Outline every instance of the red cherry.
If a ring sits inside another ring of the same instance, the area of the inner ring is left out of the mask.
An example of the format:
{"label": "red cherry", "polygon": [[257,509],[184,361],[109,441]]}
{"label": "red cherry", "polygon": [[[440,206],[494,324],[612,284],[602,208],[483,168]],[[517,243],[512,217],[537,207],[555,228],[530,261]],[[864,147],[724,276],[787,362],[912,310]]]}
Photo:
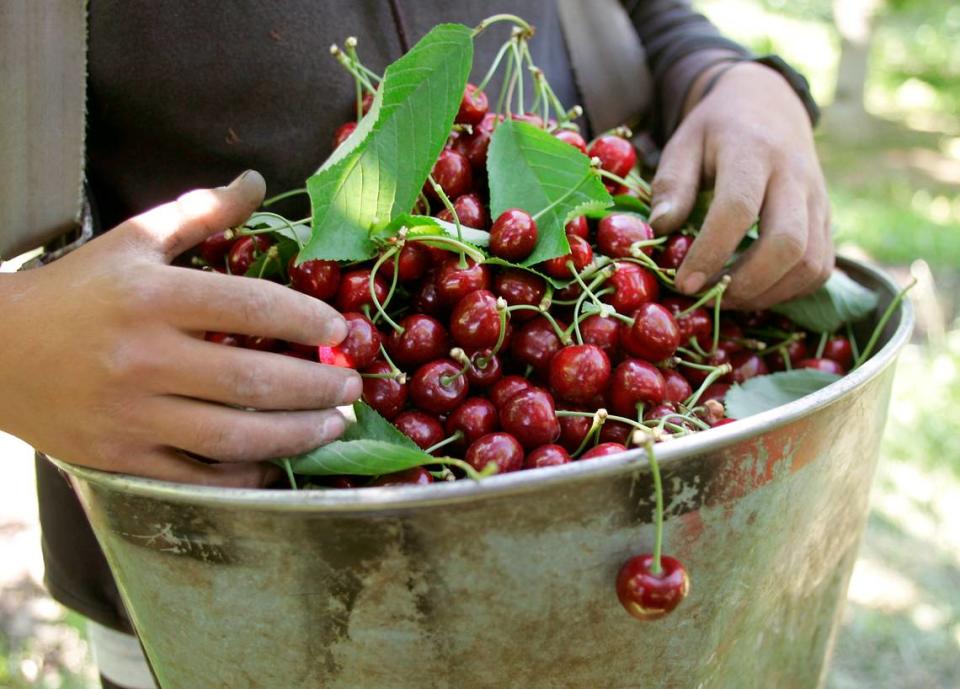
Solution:
{"label": "red cherry", "polygon": [[399,259],[395,256],[381,265],[380,273],[387,281],[392,280],[394,267],[398,266],[398,281],[405,283],[421,278],[430,266],[431,257],[427,247],[420,242],[407,241],[400,252]]}
{"label": "red cherry", "polygon": [[450,323],[450,332],[455,342],[465,349],[472,350],[495,346],[500,334],[500,313],[497,308],[497,298],[488,290],[478,290],[463,297],[454,308]]}
{"label": "red cherry", "polygon": [[524,456],[523,449],[518,441],[512,436],[506,433],[490,433],[480,438],[469,446],[464,460],[480,472],[489,464],[497,465],[498,473],[506,473],[522,469]]}
{"label": "red cherry", "polygon": [[588,241],[576,235],[568,235],[567,239],[571,250],[568,254],[544,261],[542,265],[545,272],[556,279],[569,279],[573,276],[567,263],[572,261],[574,267],[578,272],[583,270],[593,259],[593,251]]}
{"label": "red cherry", "polygon": [[530,365],[539,371],[545,371],[549,364],[552,357],[561,347],[561,342],[550,323],[542,315],[524,324],[515,336],[511,344],[511,352],[515,361],[524,364]]}
{"label": "red cherry", "polygon": [[853,363],[853,353],[852,346],[848,338],[843,336],[836,335],[829,338],[824,348],[823,354],[823,358],[832,360],[836,362],[844,369],[848,369]]}
{"label": "red cherry", "polygon": [[[677,413],[675,406],[669,402],[664,402],[664,403],[656,405],[646,410],[643,415],[644,420],[658,420],[663,418],[667,418]],[[675,419],[675,421],[680,421],[679,419]],[[669,432],[669,429],[665,429]]]}
{"label": "red cherry", "polygon": [[[392,378],[363,378],[363,400],[388,420],[394,419],[404,407],[406,403],[408,392],[408,384]],[[377,361],[363,372],[373,374],[389,374],[394,372],[386,361]]]}
{"label": "red cherry", "polygon": [[717,427],[726,425],[734,422],[736,419],[731,418],[727,417],[724,417],[712,423],[712,427]]}
{"label": "red cherry", "polygon": [[314,478],[323,485],[331,488],[342,489],[349,489],[361,487],[361,477],[342,475],[333,475],[335,476],[318,477]]}
{"label": "red cherry", "polygon": [[632,313],[643,303],[655,301],[659,295],[659,285],[656,278],[652,272],[634,263],[619,261],[614,264],[615,269],[613,274],[607,281],[607,285],[614,288],[614,292],[606,296],[606,301],[611,304],[617,312],[624,314]]}
{"label": "red cherry", "polygon": [[207,264],[216,269],[223,271],[225,265],[224,261],[236,238],[235,230],[230,229],[221,231],[207,237],[201,243],[198,250],[200,256]]}
{"label": "red cherry", "polygon": [[234,275],[245,275],[259,255],[268,250],[271,245],[270,239],[263,235],[243,236],[233,244],[228,252],[227,263],[230,273]]}
{"label": "red cherry", "polygon": [[422,281],[418,290],[414,296],[413,301],[413,307],[415,311],[434,316],[441,316],[445,311],[445,305],[440,302],[439,295],[436,288],[435,275],[428,274]]}
{"label": "red cherry", "polygon": [[505,211],[497,217],[492,226],[490,233],[490,250],[494,255],[509,261],[518,262],[528,257],[536,246],[538,237],[537,225],[533,218],[526,212],[521,209],[513,208]]}
{"label": "red cherry", "polygon": [[680,344],[680,332],[676,320],[666,308],[656,303],[644,303],[633,314],[634,322],[632,326],[623,323],[621,330],[621,345],[629,354],[651,361],[661,361],[673,356]]}
{"label": "red cherry", "polygon": [[372,106],[375,95],[374,92],[366,91],[362,97],[361,106],[361,111],[363,115],[367,114]]}
{"label": "red cherry", "polygon": [[676,269],[680,266],[687,254],[691,245],[693,244],[694,238],[690,236],[682,234],[673,234],[663,246],[663,249],[657,258],[657,264],[661,267],[667,269]]}
{"label": "red cherry", "polygon": [[479,397],[473,397],[467,399],[450,414],[445,425],[447,434],[451,435],[458,431],[464,435],[460,445],[469,446],[483,436],[496,431],[498,426],[498,416],[496,408],[493,403],[486,399]]}
{"label": "red cherry", "polygon": [[[650,240],[654,236],[652,228],[638,216],[630,213],[613,213],[606,216],[599,221],[597,228],[597,243],[601,252],[608,256],[615,258],[632,257],[631,248],[635,242]],[[648,255],[652,253],[652,246],[643,247],[643,253]]]}
{"label": "red cherry", "polygon": [[611,361],[617,359],[620,353],[619,336],[619,322],[613,318],[601,316],[597,313],[589,316],[580,323],[579,328],[584,343],[596,346],[603,350]]}
{"label": "red cherry", "polygon": [[575,131],[567,129],[560,129],[554,135],[555,137],[573,146],[586,155],[587,153],[587,146],[585,141],[579,133]]}
{"label": "red cherry", "polygon": [[605,391],[610,378],[611,370],[610,360],[601,348],[591,344],[566,346],[553,356],[549,366],[549,380],[550,388],[557,397],[566,401],[585,404]]}
{"label": "red cherry", "polygon": [[[473,133],[468,135],[461,135],[458,139],[455,145],[455,150],[465,157],[470,163],[474,169],[481,171],[485,169],[488,150],[492,133],[490,129],[485,128],[481,125],[480,127],[475,127]],[[485,123],[488,118],[492,118],[492,114],[488,114],[484,121]]]}
{"label": "red cherry", "polygon": [[421,449],[426,450],[444,439],[444,429],[437,417],[418,411],[405,411],[397,416],[393,421],[394,425],[417,444]]}
{"label": "red cherry", "polygon": [[[471,191],[473,184],[473,175],[470,162],[465,156],[458,152],[450,149],[443,149],[440,154],[431,172],[433,178],[440,186],[447,197],[451,199]],[[431,184],[427,182],[424,186],[424,190],[428,197],[435,201],[439,199]]]}
{"label": "red cherry", "polygon": [[333,148],[338,148],[355,130],[357,126],[357,122],[353,121],[348,121],[338,127],[335,131],[333,139]]}
{"label": "red cherry", "polygon": [[621,177],[626,177],[635,165],[637,158],[636,150],[630,141],[616,135],[605,135],[599,137],[591,142],[588,148],[588,156],[599,158],[603,169]]}
{"label": "red cherry", "polygon": [[[785,348],[792,367],[796,367],[801,360],[808,358],[809,351],[806,343],[802,340],[792,340]],[[780,349],[772,351],[768,356],[768,365],[771,371],[781,371],[786,369],[784,357]]]}
{"label": "red cherry", "polygon": [[699,401],[702,404],[709,400],[715,400],[722,403],[723,402],[728,391],[731,386],[727,383],[721,383],[714,383],[707,387],[702,394]]}
{"label": "red cherry", "polygon": [[336,366],[359,369],[363,369],[371,365],[380,354],[381,338],[380,332],[370,320],[362,314],[354,312],[349,312],[342,315],[348,326],[348,333],[345,339],[338,345],[333,347],[327,346],[318,346],[318,359],[320,363]]}
{"label": "red cherry", "polygon": [[524,469],[533,469],[551,466],[557,466],[571,462],[570,456],[564,448],[556,444],[549,444],[537,448],[528,454],[524,461]]}
{"label": "red cherry", "polygon": [[490,285],[489,268],[484,264],[478,264],[467,258],[467,267],[460,268],[458,257],[450,257],[440,268],[435,278],[435,282],[438,299],[441,304],[453,305],[469,293],[479,290],[488,290]]}
{"label": "red cherry", "polygon": [[[683,367],[681,373],[689,381],[692,386],[699,386],[706,378],[710,372],[700,369],[696,369],[687,367]],[[719,348],[708,357],[704,364],[716,367],[730,362],[730,355],[723,349]],[[729,374],[719,380],[733,380]]]}
{"label": "red cherry", "polygon": [[843,375],[847,372],[839,363],[830,359],[822,358],[809,358],[799,361],[797,367],[800,368],[807,368],[821,371],[827,373],[831,373],[839,375]]}
{"label": "red cherry", "polygon": [[437,414],[445,414],[455,409],[466,398],[468,391],[468,381],[464,375],[459,375],[461,369],[454,361],[447,359],[439,359],[423,365],[416,371],[410,383],[410,397],[414,404],[421,409]]}
{"label": "red cherry", "polygon": [[404,329],[402,333],[394,331],[387,340],[386,349],[396,364],[401,367],[415,367],[444,356],[449,350],[449,343],[446,328],[436,319],[426,314],[410,314],[397,323]]}
{"label": "red cherry", "polygon": [[666,392],[664,379],[659,370],[647,362],[636,359],[627,359],[614,370],[610,386],[610,403],[615,414],[629,418],[636,418],[636,408],[638,403],[653,404],[660,404],[665,398]]}
{"label": "red cherry", "polygon": [[[589,416],[558,416],[561,431],[558,443],[564,447],[568,452],[574,452],[579,448],[590,429],[592,425],[592,418]],[[566,406],[565,409],[572,411],[585,411],[585,409],[577,407],[571,408]]]}
{"label": "red cherry", "polygon": [[741,383],[751,378],[769,373],[769,371],[763,359],[754,352],[745,350],[739,351],[731,355],[730,362],[733,368],[732,377],[734,382]]}
{"label": "red cherry", "polygon": [[692,300],[680,297],[668,297],[660,301],[662,306],[667,307],[674,316],[680,331],[681,343],[689,343],[691,338],[695,337],[699,345],[706,350],[712,349],[713,333],[713,322],[709,313],[700,306],[684,316],[678,315],[693,304]]}
{"label": "red cherry", "polygon": [[681,403],[691,396],[693,392],[692,388],[686,378],[677,371],[672,369],[662,370],[662,375],[664,379],[664,399],[669,402],[676,403]]}
{"label": "red cherry", "polygon": [[218,332],[207,332],[205,336],[205,340],[218,344],[234,347],[242,347],[241,337],[233,334]]}
{"label": "red cherry", "polygon": [[682,564],[674,558],[666,556],[661,557],[661,571],[655,573],[653,569],[654,559],[651,553],[630,558],[620,569],[616,583],[618,598],[629,614],[640,620],[655,620],[663,617],[675,609],[688,594],[690,585],[688,576]]}
{"label": "red cherry", "polygon": [[[344,312],[352,311],[357,312],[362,311],[362,307],[373,303],[370,288],[370,269],[359,269],[347,273],[342,276],[336,296],[336,306],[339,311]],[[378,300],[382,305],[389,291],[387,284],[381,276],[377,275],[374,280],[374,290]]]}
{"label": "red cherry", "polygon": [[282,341],[270,337],[260,336],[244,336],[243,341],[243,347],[249,349],[260,351],[273,352],[279,351],[283,345]]}
{"label": "red cherry", "polygon": [[533,113],[528,112],[526,113],[511,113],[509,116],[512,120],[525,122],[539,128],[543,128],[544,123],[541,117]]}
{"label": "red cherry", "polygon": [[531,449],[541,445],[553,443],[560,435],[560,426],[556,415],[553,399],[548,392],[539,388],[531,388],[514,394],[500,409],[499,415],[501,428],[513,435],[525,448]]}
{"label": "red cherry", "polygon": [[339,265],[334,261],[317,259],[306,261],[298,266],[295,257],[288,262],[288,274],[291,281],[291,286],[296,290],[324,301],[329,301],[337,294],[341,273]]}
{"label": "red cherry", "polygon": [[585,452],[579,459],[582,460],[587,460],[621,453],[627,450],[624,444],[617,442],[603,442]]}
{"label": "red cherry", "polygon": [[[536,275],[526,271],[514,269],[509,269],[497,274],[494,283],[494,290],[496,294],[504,298],[509,306],[524,305],[539,306],[546,290],[546,284],[544,280]],[[529,320],[536,316],[536,312],[529,310],[518,310],[510,314],[511,320],[519,323]]]}
{"label": "red cherry", "polygon": [[607,420],[600,430],[599,437],[601,444],[606,443],[615,443],[625,447],[634,431],[633,427],[621,422],[611,421]]}
{"label": "red cherry", "polygon": [[402,485],[426,485],[434,482],[432,475],[424,468],[419,466],[399,472],[384,475],[379,477],[369,485],[373,487],[395,486]]}
{"label": "red cherry", "polygon": [[532,383],[525,378],[515,375],[509,375],[502,378],[491,387],[488,393],[491,400],[498,409],[503,407],[510,398],[519,392],[533,388]]}
{"label": "red cherry", "polygon": [[586,216],[580,215],[567,222],[565,226],[565,233],[568,235],[575,235],[580,237],[585,240],[589,240],[590,230]]}
{"label": "red cherry", "polygon": [[479,196],[473,193],[469,193],[458,197],[453,204],[461,224],[468,227],[484,230],[486,229],[489,221],[487,212],[485,207]]}
{"label": "red cherry", "polygon": [[466,374],[472,388],[487,388],[500,380],[503,374],[502,364],[499,356],[492,354],[492,349],[486,348],[473,353],[470,358],[470,364]]}
{"label": "red cherry", "polygon": [[465,89],[458,112],[455,119],[455,123],[462,124],[477,125],[481,123],[488,111],[488,100],[486,94],[482,91],[477,90],[476,84],[468,83]]}

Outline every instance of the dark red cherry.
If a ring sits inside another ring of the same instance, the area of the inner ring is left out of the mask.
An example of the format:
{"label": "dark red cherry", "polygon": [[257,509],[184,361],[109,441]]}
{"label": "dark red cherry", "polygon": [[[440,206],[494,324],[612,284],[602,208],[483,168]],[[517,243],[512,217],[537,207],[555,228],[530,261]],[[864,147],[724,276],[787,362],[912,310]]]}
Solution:
{"label": "dark red cherry", "polygon": [[469,193],[458,197],[454,202],[454,207],[461,224],[468,227],[484,230],[486,229],[489,221],[487,211],[479,196],[473,193]]}
{"label": "dark red cherry", "polygon": [[440,316],[444,314],[446,310],[446,305],[442,304],[437,291],[435,279],[435,275],[428,274],[421,282],[419,289],[413,297],[413,307],[415,311],[433,316]]}
{"label": "dark red cherry", "polygon": [[822,356],[826,359],[830,359],[838,363],[844,370],[848,369],[853,363],[853,352],[851,344],[848,338],[844,336],[836,335],[829,338],[824,348]]}
{"label": "dark red cherry", "polygon": [[283,347],[283,343],[279,339],[263,336],[243,336],[243,347],[249,349],[260,351],[273,352],[277,352]]}
{"label": "dark red cherry", "polygon": [[586,216],[580,215],[567,222],[565,226],[565,233],[568,235],[575,235],[580,237],[585,240],[589,240],[590,234],[590,228]]}
{"label": "dark red cherry", "polygon": [[726,394],[731,386],[727,383],[718,383],[720,382],[712,384],[705,389],[700,398],[699,403],[704,403],[709,400],[714,400],[722,403],[725,399]]}
{"label": "dark red cherry", "polygon": [[465,375],[459,375],[460,367],[451,359],[439,359],[423,365],[416,371],[410,382],[410,396],[413,403],[421,409],[437,414],[446,414],[455,409],[466,398],[468,391],[468,382]]}
{"label": "dark red cherry", "polygon": [[[598,247],[603,254],[615,258],[632,257],[631,248],[635,242],[651,240],[654,236],[652,228],[637,215],[629,213],[613,213],[606,216],[599,221],[596,235]],[[643,253],[649,255],[652,251],[652,246],[643,247]]]}
{"label": "dark red cherry", "polygon": [[339,126],[335,131],[333,139],[333,148],[338,148],[355,130],[357,126],[357,122],[353,121],[349,121]]}
{"label": "dark red cherry", "polygon": [[343,313],[343,317],[347,324],[348,332],[346,337],[338,346],[318,346],[318,359],[320,363],[350,368],[363,369],[371,365],[380,354],[381,338],[380,332],[370,320],[362,314],[354,312]]}
{"label": "dark red cherry", "polygon": [[521,209],[513,208],[505,211],[496,218],[490,230],[490,250],[494,255],[509,261],[518,262],[528,257],[536,246],[538,237],[537,224],[529,213]]}
{"label": "dark red cherry", "polygon": [[[496,294],[504,298],[509,306],[522,305],[539,306],[546,290],[546,284],[544,280],[536,275],[526,271],[514,269],[508,269],[498,274],[494,281],[494,290]],[[520,323],[531,319],[536,316],[536,312],[531,310],[518,310],[510,314],[511,320]]]}
{"label": "dark red cherry", "polygon": [[469,367],[466,374],[472,388],[487,388],[501,379],[503,374],[501,358],[497,355],[493,355],[491,348],[485,348],[471,354]]}
{"label": "dark red cherry", "polygon": [[230,273],[234,275],[245,275],[259,255],[268,250],[272,243],[265,235],[253,235],[240,237],[230,248],[227,258],[227,263]]}
{"label": "dark red cherry", "polygon": [[480,438],[470,445],[464,460],[480,472],[491,463],[497,466],[497,473],[506,473],[519,470],[523,467],[524,454],[522,446],[513,436],[507,433],[490,433]]}
{"label": "dark red cherry", "polygon": [[610,360],[600,347],[590,344],[581,344],[564,347],[554,355],[549,365],[549,384],[552,391],[558,398],[569,402],[585,404],[604,393],[610,378],[611,370]]}
{"label": "dark red cherry", "polygon": [[483,436],[496,431],[498,426],[498,418],[497,409],[491,401],[481,397],[472,397],[467,399],[450,414],[445,422],[446,434],[451,435],[458,431],[464,435],[460,445],[465,447],[470,445]]}
{"label": "dark red cherry", "polygon": [[366,477],[362,477],[345,475],[332,475],[334,476],[316,477],[314,480],[318,481],[321,485],[337,489],[349,489],[362,487]]}
{"label": "dark red cherry", "polygon": [[407,485],[426,485],[434,482],[432,475],[424,468],[419,466],[399,472],[384,475],[379,477],[369,485],[372,487],[377,487]]}
{"label": "dark red cherry", "polygon": [[493,385],[489,390],[488,394],[491,400],[498,409],[502,408],[511,397],[519,392],[533,388],[532,383],[527,379],[523,377],[515,375],[509,375],[502,378]]}
{"label": "dark red cherry", "polygon": [[677,418],[669,419],[669,417],[676,415],[677,411],[674,405],[668,401],[657,405],[645,410],[643,416],[644,420],[659,420],[665,418],[678,423],[683,420]]}
{"label": "dark red cherry", "polygon": [[441,423],[435,416],[419,411],[410,411],[399,414],[393,421],[394,425],[417,444],[421,449],[425,450],[440,442],[444,439],[444,429]]}
{"label": "dark red cherry", "polygon": [[626,446],[619,442],[603,442],[588,450],[580,456],[579,460],[587,460],[621,453],[627,450]]}
{"label": "dark red cherry", "polygon": [[636,418],[636,408],[638,403],[643,403],[648,405],[661,403],[665,398],[665,381],[659,370],[647,362],[636,359],[627,359],[616,367],[611,378],[609,397],[612,410],[615,414],[629,418]]}
{"label": "dark red cherry", "polygon": [[560,129],[554,135],[555,137],[573,146],[585,154],[587,154],[587,146],[585,141],[579,133],[575,131],[567,129]]}
{"label": "dark red cherry", "polygon": [[533,469],[551,466],[557,466],[571,462],[571,458],[567,451],[561,446],[556,444],[550,444],[539,447],[527,454],[524,463],[524,469]]}
{"label": "dark red cherry", "polygon": [[643,303],[655,301],[659,295],[659,285],[656,278],[652,272],[634,263],[619,261],[614,264],[615,271],[603,286],[612,287],[615,291],[605,297],[606,301],[611,304],[617,312],[624,314],[632,313]]}
{"label": "dark red cherry", "polygon": [[488,100],[486,95],[483,91],[479,91],[473,83],[467,83],[458,112],[455,119],[455,123],[462,124],[477,125],[481,123],[486,115],[488,110]]}
{"label": "dark red cherry", "polygon": [[693,237],[683,234],[673,234],[663,246],[663,250],[657,257],[656,261],[659,266],[666,269],[678,269],[694,241]]}
{"label": "dark red cherry", "polygon": [[733,353],[730,358],[730,362],[733,368],[732,377],[734,382],[741,383],[751,378],[769,373],[769,371],[763,359],[754,352],[746,350]]}
{"label": "dark red cherry", "polygon": [[567,239],[571,250],[569,254],[547,260],[542,264],[543,270],[556,279],[569,279],[573,276],[567,263],[571,262],[578,273],[593,261],[593,250],[588,241],[576,235],[568,235]]}
{"label": "dark red cherry", "polygon": [[671,369],[666,369],[661,371],[664,381],[664,397],[665,401],[677,404],[682,403],[692,395],[693,391],[691,386],[685,377],[675,370]]}
{"label": "dark red cherry", "polygon": [[[709,371],[687,367],[681,367],[680,370],[683,376],[689,381],[692,386],[697,387],[704,381],[709,374]],[[709,366],[719,366],[730,363],[730,355],[723,349],[718,349],[708,357],[706,361],[700,362]],[[732,377],[728,374],[719,380],[725,380],[732,381]]]}
{"label": "dark red cherry", "polygon": [[597,346],[605,352],[612,362],[620,356],[619,331],[619,322],[611,317],[605,317],[598,314],[594,314],[589,316],[580,323],[579,328],[584,343]]}
{"label": "dark red cherry", "polygon": [[798,368],[807,368],[821,371],[827,373],[832,373],[838,375],[843,375],[847,372],[839,363],[830,359],[822,358],[809,358],[800,361],[797,365]]}
{"label": "dark red cherry", "polygon": [[412,314],[405,317],[398,323],[403,329],[402,333],[393,331],[386,344],[387,350],[394,362],[400,367],[411,368],[445,356],[449,350],[449,340],[446,328],[436,319],[426,314]]}
{"label": "dark red cherry", "polygon": [[489,268],[484,264],[477,264],[468,258],[466,267],[461,268],[459,264],[459,258],[455,256],[450,258],[440,267],[435,278],[435,282],[438,300],[441,304],[452,305],[456,303],[469,293],[479,290],[488,290],[490,285]]}
{"label": "dark red cherry", "polygon": [[[363,400],[388,420],[395,418],[405,406],[408,393],[408,384],[392,378],[372,378],[366,377],[363,381]],[[384,361],[377,361],[364,371],[364,373],[377,374],[389,374],[393,372],[389,364]]]}
{"label": "dark red cherry", "polygon": [[501,325],[500,314],[497,308],[497,298],[488,290],[478,290],[466,295],[454,307],[450,322],[450,334],[458,345],[468,350],[473,350],[495,346],[499,338]]}
{"label": "dark red cherry", "polygon": [[678,315],[694,302],[678,297],[669,297],[660,301],[661,305],[669,309],[674,316],[680,331],[681,344],[688,344],[692,338],[696,338],[698,344],[705,350],[712,349],[713,333],[713,321],[711,315],[701,306],[682,316]]}
{"label": "dark red cherry", "polygon": [[532,449],[541,445],[553,443],[559,436],[560,430],[553,399],[549,393],[539,388],[532,388],[515,393],[499,410],[499,416],[501,428],[515,437],[525,448]]}
{"label": "dark red cherry", "polygon": [[550,323],[544,317],[540,316],[523,325],[513,339],[510,350],[516,362],[530,365],[539,371],[546,371],[552,357],[561,347],[561,342]]}
{"label": "dark red cherry", "polygon": [[334,261],[318,259],[306,261],[298,266],[295,257],[288,262],[288,274],[291,281],[291,286],[296,290],[324,301],[329,301],[337,294],[341,273],[339,265]]}
{"label": "dark red cherry", "polygon": [[737,420],[732,418],[726,417],[718,419],[711,424],[712,427],[719,427],[732,423]]}
{"label": "dark red cherry", "polygon": [[[592,418],[589,416],[558,416],[560,427],[560,436],[557,442],[561,445],[569,452],[575,452],[580,446],[592,426]],[[587,411],[583,408],[566,406],[563,408],[572,411]]]}
{"label": "dark red cherry", "polygon": [[652,553],[633,557],[626,562],[619,571],[616,583],[617,594],[620,601],[629,614],[640,620],[655,620],[663,617],[675,609],[688,594],[690,586],[689,578],[682,564],[674,558],[667,556],[661,556],[661,568],[659,572],[653,572],[654,560]]}
{"label": "dark red cherry", "polygon": [[241,336],[227,333],[217,332],[207,332],[205,338],[207,341],[227,346],[236,347],[241,347],[242,343]]}
{"label": "dark red cherry", "polygon": [[367,114],[372,106],[375,95],[375,93],[370,91],[366,91],[362,97],[361,106],[361,111],[363,115]]}
{"label": "dark red cherry", "polygon": [[[483,171],[486,165],[487,155],[492,133],[490,129],[486,129],[482,125],[479,127],[475,127],[473,134],[462,134],[458,139],[455,145],[455,149],[468,160],[474,169],[479,171]],[[493,116],[489,113],[484,121]]]}
{"label": "dark red cherry", "polygon": [[[373,304],[370,287],[370,269],[359,269],[344,274],[341,278],[336,298],[336,308],[342,312],[357,312],[362,311],[362,306]],[[374,279],[374,290],[378,300],[382,305],[388,294],[388,287],[382,276],[378,275]]]}
{"label": "dark red cherry", "polygon": [[210,266],[223,272],[225,265],[225,259],[236,238],[235,230],[228,229],[216,233],[205,238],[201,243],[198,249],[200,257]]}
{"label": "dark red cherry", "polygon": [[633,313],[634,325],[621,324],[621,347],[632,355],[651,361],[661,361],[673,356],[680,344],[680,332],[676,321],[668,309],[656,303],[644,303]]}
{"label": "dark red cherry", "polygon": [[[452,199],[471,191],[473,186],[473,175],[470,161],[462,154],[454,150],[444,149],[440,154],[432,170],[432,177],[440,186],[447,197]],[[437,202],[439,198],[429,181],[423,186],[428,197]]]}
{"label": "dark red cherry", "polygon": [[588,148],[588,156],[600,158],[601,168],[622,177],[626,177],[636,163],[637,153],[632,143],[624,138],[614,135],[603,135],[592,141]]}
{"label": "dark red cherry", "polygon": [[626,446],[634,430],[632,426],[619,422],[607,420],[601,429],[599,435],[599,439],[601,443],[617,443],[615,444]]}
{"label": "dark red cherry", "polygon": [[407,241],[400,252],[399,257],[395,256],[381,265],[380,273],[388,281],[392,279],[395,266],[399,268],[398,273],[398,281],[404,283],[419,279],[425,274],[431,263],[431,256],[427,247],[420,242]]}
{"label": "dark red cherry", "polygon": [[[809,354],[808,348],[803,339],[799,340],[794,340],[785,346],[786,354],[790,361],[792,367],[796,367],[801,360],[808,358]],[[786,369],[784,357],[781,349],[777,349],[768,354],[768,367],[773,371],[781,371]]]}

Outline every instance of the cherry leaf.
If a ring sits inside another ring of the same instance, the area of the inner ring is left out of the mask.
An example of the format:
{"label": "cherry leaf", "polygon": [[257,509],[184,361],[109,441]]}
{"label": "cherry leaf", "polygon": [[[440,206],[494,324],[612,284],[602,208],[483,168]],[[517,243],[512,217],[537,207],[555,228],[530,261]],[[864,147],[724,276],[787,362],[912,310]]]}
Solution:
{"label": "cherry leaf", "polygon": [[793,402],[826,386],[840,379],[838,375],[812,369],[795,369],[751,378],[741,384],[736,384],[729,389],[724,400],[727,415],[732,418],[740,419],[766,411]]}
{"label": "cherry leaf", "polygon": [[859,321],[875,311],[879,300],[875,293],[857,283],[844,273],[835,270],[825,285],[811,294],[775,306],[770,310],[786,316],[805,329],[817,332],[834,332],[846,323]]}

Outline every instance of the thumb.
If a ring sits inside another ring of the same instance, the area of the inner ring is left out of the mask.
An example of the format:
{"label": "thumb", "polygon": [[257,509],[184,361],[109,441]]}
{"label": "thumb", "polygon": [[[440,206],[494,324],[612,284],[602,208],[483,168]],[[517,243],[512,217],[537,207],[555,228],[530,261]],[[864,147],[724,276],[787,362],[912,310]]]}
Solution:
{"label": "thumb", "polygon": [[652,183],[652,209],[649,222],[659,236],[678,230],[693,209],[700,181],[703,156],[702,130],[695,120],[684,121],[668,142],[661,155],[657,171]]}
{"label": "thumb", "polygon": [[241,224],[258,208],[265,195],[265,181],[257,171],[248,170],[234,180],[226,187],[193,190],[179,197],[176,201],[156,207],[123,223],[121,228],[132,233],[152,251],[158,253],[165,262],[169,262],[187,250],[197,245],[210,235]]}

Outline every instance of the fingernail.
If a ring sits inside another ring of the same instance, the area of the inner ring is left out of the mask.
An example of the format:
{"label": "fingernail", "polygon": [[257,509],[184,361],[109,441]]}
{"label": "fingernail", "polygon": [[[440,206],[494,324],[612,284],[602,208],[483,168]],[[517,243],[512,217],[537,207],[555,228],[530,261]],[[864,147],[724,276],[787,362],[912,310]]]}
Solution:
{"label": "fingernail", "polygon": [[672,209],[672,203],[669,201],[660,201],[653,208],[649,218],[649,223],[652,225],[660,218],[670,213]]}
{"label": "fingernail", "polygon": [[706,281],[706,276],[700,272],[695,272],[688,276],[681,286],[682,291],[688,294],[692,294],[697,292],[702,288]]}
{"label": "fingernail", "polygon": [[338,412],[329,415],[323,425],[323,434],[326,439],[331,440],[338,438],[342,435],[346,428],[346,419]]}
{"label": "fingernail", "polygon": [[329,324],[327,335],[327,342],[322,343],[332,346],[335,346],[341,343],[348,336],[348,328],[346,320],[338,316],[333,318]]}
{"label": "fingernail", "polygon": [[340,398],[341,404],[351,404],[361,397],[363,390],[363,382],[361,377],[357,374],[351,374],[345,381],[342,388]]}

